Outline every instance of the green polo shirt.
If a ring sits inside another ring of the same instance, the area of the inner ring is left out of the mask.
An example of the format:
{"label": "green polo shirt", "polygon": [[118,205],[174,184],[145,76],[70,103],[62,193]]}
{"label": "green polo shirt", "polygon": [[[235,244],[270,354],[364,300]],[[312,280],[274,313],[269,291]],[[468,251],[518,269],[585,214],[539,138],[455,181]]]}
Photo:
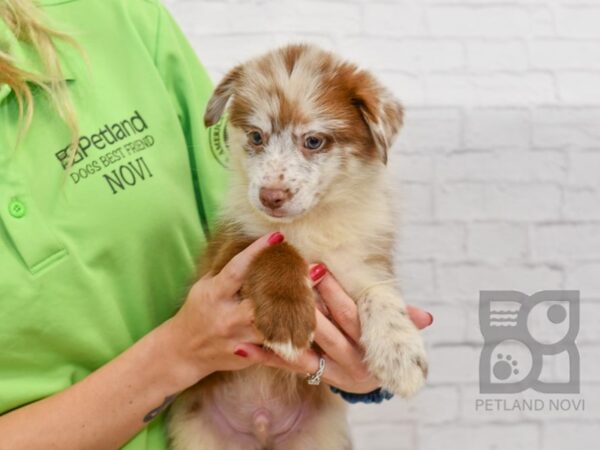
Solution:
{"label": "green polo shirt", "polygon": [[[163,6],[156,0],[44,0],[39,2],[54,26],[69,33],[80,44],[87,59],[68,45],[58,43],[61,60],[80,127],[79,152],[71,171],[65,171],[69,131],[42,91],[35,91],[35,113],[30,129],[15,152],[18,114],[17,101],[8,86],[0,85],[0,414],[57,393],[89,375],[175,313],[192,282],[196,263],[227,178],[222,122],[207,131],[203,125],[203,113],[212,89],[211,81],[186,40]],[[24,69],[40,71],[40,64],[26,44],[18,42],[0,20],[0,41]],[[125,449],[166,449],[163,421],[160,417],[129,442]]]}

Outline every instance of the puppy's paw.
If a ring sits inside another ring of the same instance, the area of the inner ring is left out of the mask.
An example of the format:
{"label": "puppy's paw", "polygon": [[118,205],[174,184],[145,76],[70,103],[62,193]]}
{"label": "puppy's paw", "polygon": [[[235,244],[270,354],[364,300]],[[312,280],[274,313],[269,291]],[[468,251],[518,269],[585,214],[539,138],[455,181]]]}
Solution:
{"label": "puppy's paw", "polygon": [[302,351],[309,348],[313,340],[316,320],[313,293],[311,288],[306,288],[296,293],[292,298],[288,297],[284,298],[279,295],[261,298],[255,309],[255,326],[265,336],[264,346],[272,350],[287,361],[295,361]]}
{"label": "puppy's paw", "polygon": [[428,373],[428,366],[423,341],[417,329],[407,317],[403,316],[397,323],[388,322],[385,332],[380,331],[363,334],[363,340],[366,350],[366,358],[370,371],[381,381],[383,388],[403,397],[413,396],[424,384]]}
{"label": "puppy's paw", "polygon": [[265,338],[264,346],[269,348],[288,361],[294,361],[303,350],[309,348],[312,341],[316,325],[315,304],[315,295],[308,277],[308,265],[292,246],[284,242],[266,249],[254,259],[242,289],[243,297],[251,299],[255,307],[255,325]]}

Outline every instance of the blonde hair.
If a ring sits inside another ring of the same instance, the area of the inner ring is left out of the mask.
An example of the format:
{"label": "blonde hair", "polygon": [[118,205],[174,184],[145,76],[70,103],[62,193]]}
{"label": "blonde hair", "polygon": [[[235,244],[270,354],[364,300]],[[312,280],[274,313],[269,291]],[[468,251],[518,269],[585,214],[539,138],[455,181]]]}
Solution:
{"label": "blonde hair", "polygon": [[42,13],[32,0],[0,0],[0,17],[7,25],[18,40],[31,44],[34,49],[39,56],[45,70],[45,74],[36,74],[21,69],[16,66],[7,49],[3,49],[0,42],[0,85],[7,84],[15,94],[19,111],[19,131],[17,135],[16,148],[30,126],[33,118],[34,104],[31,85],[38,86],[47,93],[59,115],[69,128],[71,137],[70,159],[67,168],[71,166],[76,154],[79,129],[75,111],[69,95],[58,55],[53,39],[61,39],[79,48],[74,40],[68,35],[55,30],[46,25]]}

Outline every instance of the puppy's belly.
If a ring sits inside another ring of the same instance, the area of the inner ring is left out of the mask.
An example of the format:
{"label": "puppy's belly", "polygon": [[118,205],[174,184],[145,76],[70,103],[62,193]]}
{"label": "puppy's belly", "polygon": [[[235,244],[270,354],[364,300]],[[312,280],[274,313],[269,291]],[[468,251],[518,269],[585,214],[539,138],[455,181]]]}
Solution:
{"label": "puppy's belly", "polygon": [[233,392],[226,393],[217,390],[205,404],[205,412],[218,432],[230,442],[238,442],[248,448],[260,448],[264,446],[282,443],[290,436],[301,429],[309,413],[310,406],[307,401],[300,400],[292,403],[287,403],[278,398],[265,399],[258,396],[254,399],[236,399]]}

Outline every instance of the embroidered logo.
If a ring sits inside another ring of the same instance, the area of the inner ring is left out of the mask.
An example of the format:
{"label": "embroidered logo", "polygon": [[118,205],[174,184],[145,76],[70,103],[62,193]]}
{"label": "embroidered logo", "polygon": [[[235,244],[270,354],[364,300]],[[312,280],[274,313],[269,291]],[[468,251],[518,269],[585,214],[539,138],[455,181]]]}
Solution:
{"label": "embroidered logo", "polygon": [[229,151],[227,145],[227,127],[226,129],[227,118],[224,114],[217,123],[208,128],[209,142],[209,146],[212,154],[216,161],[224,167],[227,168],[229,165]]}

